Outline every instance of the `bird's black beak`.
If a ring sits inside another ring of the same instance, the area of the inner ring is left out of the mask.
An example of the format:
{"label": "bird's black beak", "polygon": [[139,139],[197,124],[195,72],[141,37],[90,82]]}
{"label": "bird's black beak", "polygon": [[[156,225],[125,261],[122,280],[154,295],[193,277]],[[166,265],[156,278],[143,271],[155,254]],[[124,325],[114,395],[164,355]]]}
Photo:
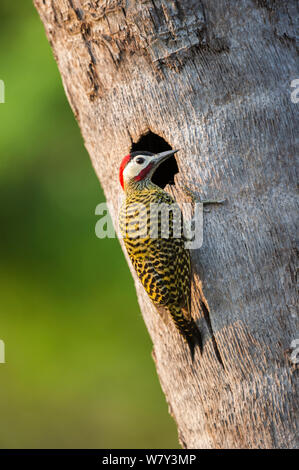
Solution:
{"label": "bird's black beak", "polygon": [[164,161],[179,151],[177,150],[168,150],[155,155],[152,157],[151,161],[153,161],[155,168],[157,167]]}

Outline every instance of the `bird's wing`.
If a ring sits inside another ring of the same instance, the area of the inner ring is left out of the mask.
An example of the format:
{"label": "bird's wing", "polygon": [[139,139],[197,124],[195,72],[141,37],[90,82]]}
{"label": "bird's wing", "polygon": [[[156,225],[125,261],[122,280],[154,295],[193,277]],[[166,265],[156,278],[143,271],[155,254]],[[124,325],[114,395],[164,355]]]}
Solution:
{"label": "bird's wing", "polygon": [[[191,272],[189,251],[185,247],[185,239],[183,235],[182,220],[181,212],[177,213],[178,217],[181,217],[181,237],[174,237],[178,234],[172,229],[174,221],[174,213],[169,212],[169,221],[170,229],[168,238],[151,238],[147,244],[143,256],[133,261],[134,266],[141,281],[148,294],[155,304],[162,306],[167,306],[175,304],[182,307],[184,315],[189,319],[191,315],[190,301],[191,281]],[[171,196],[162,191],[158,199],[156,198],[154,202],[160,204],[164,203],[169,205],[175,203]],[[164,231],[161,227],[161,219],[159,219],[159,235]]]}
{"label": "bird's wing", "polygon": [[[191,266],[189,250],[184,247],[187,240],[184,233],[184,223],[182,214],[175,200],[167,193],[163,191],[160,196],[161,203],[162,202],[170,205],[175,203],[178,208],[178,212],[175,211],[170,213],[169,222],[174,228],[170,234],[169,238],[165,240],[167,247],[165,251],[169,256],[162,257],[162,272],[167,271],[167,263],[173,266],[176,275],[174,279],[174,287],[177,292],[180,304],[182,304],[183,312],[189,320],[191,317]],[[161,241],[163,244],[163,239]]]}

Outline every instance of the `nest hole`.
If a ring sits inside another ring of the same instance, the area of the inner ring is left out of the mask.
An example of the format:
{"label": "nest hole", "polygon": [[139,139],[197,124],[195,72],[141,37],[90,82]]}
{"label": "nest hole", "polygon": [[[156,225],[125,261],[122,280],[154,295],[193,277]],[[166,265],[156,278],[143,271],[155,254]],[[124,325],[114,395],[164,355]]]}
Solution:
{"label": "nest hole", "polygon": [[[150,131],[145,134],[141,136],[137,142],[132,144],[131,148],[131,152],[140,151],[147,151],[155,154],[172,149],[168,142],[160,136]],[[168,184],[174,185],[174,175],[179,172],[178,166],[176,161],[175,156],[171,156],[158,167],[153,176],[152,179],[153,182],[160,187],[163,188]]]}

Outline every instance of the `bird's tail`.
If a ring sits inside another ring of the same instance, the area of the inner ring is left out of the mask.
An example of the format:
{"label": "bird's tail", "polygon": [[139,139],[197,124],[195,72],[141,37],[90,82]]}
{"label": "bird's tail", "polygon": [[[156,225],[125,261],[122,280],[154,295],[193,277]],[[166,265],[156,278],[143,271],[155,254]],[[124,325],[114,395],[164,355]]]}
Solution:
{"label": "bird's tail", "polygon": [[195,322],[192,318],[190,320],[185,317],[180,307],[172,307],[170,310],[170,314],[174,322],[177,329],[187,343],[189,347],[191,355],[193,362],[194,356],[194,352],[196,345],[197,345],[202,353],[202,338],[199,330]]}

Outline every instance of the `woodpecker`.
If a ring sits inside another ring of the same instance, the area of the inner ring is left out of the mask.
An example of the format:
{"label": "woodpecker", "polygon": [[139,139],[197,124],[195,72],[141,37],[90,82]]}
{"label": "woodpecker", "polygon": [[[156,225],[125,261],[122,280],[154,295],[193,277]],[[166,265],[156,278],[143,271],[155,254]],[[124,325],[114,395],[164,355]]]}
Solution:
{"label": "woodpecker", "polygon": [[[174,229],[175,220],[171,211],[169,211],[169,233],[167,238],[163,230],[160,212],[153,215],[152,208],[163,204],[169,205],[176,204],[176,210],[179,210],[176,202],[168,193],[152,182],[152,176],[160,164],[177,152],[176,149],[156,154],[144,151],[136,151],[124,157],[120,165],[119,174],[120,183],[125,193],[125,197],[119,213],[119,225],[126,249],[137,274],[150,298],[155,305],[166,310],[178,331],[190,348],[191,357],[193,362],[195,346],[202,350],[201,334],[195,322],[191,316],[191,267],[189,250],[185,248],[186,239],[183,232],[183,223],[179,234]],[[155,237],[152,236],[150,224],[157,223],[158,231]],[[182,213],[179,211],[179,218],[183,221]],[[137,231],[139,236],[134,237]],[[143,207],[143,212],[139,209]]]}

